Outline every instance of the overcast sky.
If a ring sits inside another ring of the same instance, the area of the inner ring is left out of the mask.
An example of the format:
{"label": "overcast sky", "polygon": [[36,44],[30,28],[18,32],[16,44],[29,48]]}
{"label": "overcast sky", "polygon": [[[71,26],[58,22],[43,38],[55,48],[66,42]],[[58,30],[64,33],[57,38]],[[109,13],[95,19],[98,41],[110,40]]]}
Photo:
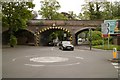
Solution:
{"label": "overcast sky", "polygon": [[[59,3],[61,7],[59,11],[59,12],[63,12],[74,11],[74,13],[79,14],[81,10],[81,6],[84,2],[84,0],[57,0]],[[40,4],[41,6],[40,1],[42,0],[34,0],[33,3],[36,4],[35,8],[33,9],[37,11],[40,10]]]}
{"label": "overcast sky", "polygon": [[[61,6],[60,10],[58,11],[61,12],[65,12],[72,11],[76,14],[78,15],[81,11],[81,4],[82,6],[85,2],[85,0],[57,0]],[[36,11],[40,10],[40,5],[41,7],[40,1],[44,1],[42,0],[34,0],[33,3],[37,5],[35,6],[34,10]],[[118,0],[107,0],[110,1],[120,1]],[[40,18],[40,17],[41,16],[37,17]],[[93,0],[91,0],[91,1],[92,1]],[[101,1],[102,0],[100,0],[100,1]]]}

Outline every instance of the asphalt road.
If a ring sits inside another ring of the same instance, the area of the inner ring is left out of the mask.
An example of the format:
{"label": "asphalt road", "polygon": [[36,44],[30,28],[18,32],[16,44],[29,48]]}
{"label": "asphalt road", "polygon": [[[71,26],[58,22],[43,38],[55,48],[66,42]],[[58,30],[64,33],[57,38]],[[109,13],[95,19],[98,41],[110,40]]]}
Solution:
{"label": "asphalt road", "polygon": [[7,47],[3,47],[2,54],[3,61],[2,59],[3,65],[3,78],[117,78],[118,76],[118,72],[117,70],[108,59],[111,59],[112,57],[112,51],[102,50],[97,49],[93,49],[90,51],[88,47],[84,47],[80,46],[77,47],[76,46],[74,51],[63,51],[58,49],[60,48],[56,47],[46,47],[24,46],[18,46],[14,48]]}

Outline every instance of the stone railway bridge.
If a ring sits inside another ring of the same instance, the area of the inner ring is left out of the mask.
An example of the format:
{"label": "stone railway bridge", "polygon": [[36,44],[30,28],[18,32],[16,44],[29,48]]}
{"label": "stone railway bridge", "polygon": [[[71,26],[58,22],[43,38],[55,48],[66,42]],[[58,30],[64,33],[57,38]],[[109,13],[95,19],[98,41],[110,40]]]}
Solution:
{"label": "stone railway bridge", "polygon": [[[27,25],[27,26],[26,30],[20,30],[16,32],[16,36],[18,39],[18,44],[23,44],[32,43],[36,45],[42,45],[44,42],[45,44],[45,42],[47,38],[46,36],[50,34],[51,30],[52,32],[56,30],[61,30],[67,33],[71,33],[70,34],[72,38],[72,43],[75,45],[77,45],[77,38],[78,34],[84,31],[88,31],[89,29],[93,29],[93,30],[97,28],[98,26],[99,28],[102,22],[103,24],[103,20],[30,20]],[[6,34],[8,31],[8,29],[3,28],[3,43],[9,42],[6,40],[8,40]]]}

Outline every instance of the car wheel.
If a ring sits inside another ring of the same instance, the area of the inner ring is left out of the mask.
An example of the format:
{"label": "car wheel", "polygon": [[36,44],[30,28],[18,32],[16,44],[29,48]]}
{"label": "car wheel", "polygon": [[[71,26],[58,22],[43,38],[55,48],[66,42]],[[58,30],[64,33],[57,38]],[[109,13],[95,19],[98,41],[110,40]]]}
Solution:
{"label": "car wheel", "polygon": [[58,48],[61,49],[61,47]]}
{"label": "car wheel", "polygon": [[61,50],[64,50],[63,46],[62,48],[61,46]]}
{"label": "car wheel", "polygon": [[74,49],[75,48],[71,49],[73,52]]}

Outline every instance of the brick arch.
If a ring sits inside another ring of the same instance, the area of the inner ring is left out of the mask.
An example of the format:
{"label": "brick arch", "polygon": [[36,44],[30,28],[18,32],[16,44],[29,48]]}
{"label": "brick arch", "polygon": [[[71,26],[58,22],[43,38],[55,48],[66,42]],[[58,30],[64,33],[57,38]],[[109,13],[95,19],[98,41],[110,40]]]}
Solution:
{"label": "brick arch", "polygon": [[47,28],[43,28],[38,32],[41,33],[48,30],[55,29],[62,30],[66,32],[71,33],[67,28],[59,27],[45,27]]}
{"label": "brick arch", "polygon": [[31,30],[26,28],[27,29],[23,29],[33,34],[35,34],[35,32]]}
{"label": "brick arch", "polygon": [[90,29],[95,30],[97,28],[93,27],[86,27],[82,28],[78,29],[80,30],[76,30],[75,35],[79,33]]}
{"label": "brick arch", "polygon": [[89,31],[89,29],[95,30],[97,28],[91,27],[83,27],[85,28],[81,28],[81,29],[76,31],[75,34],[75,44],[78,45],[77,41],[78,43],[78,38],[77,37],[79,33],[80,35],[80,33],[85,31]]}
{"label": "brick arch", "polygon": [[3,31],[2,34],[2,44],[6,44],[5,45],[9,43],[9,36],[10,38],[9,30],[5,30],[7,31]]}
{"label": "brick arch", "polygon": [[[53,31],[58,30],[64,31],[65,33],[69,33],[70,35],[69,36],[70,38],[72,34],[71,33],[67,28],[59,27],[60,26],[56,26],[54,27],[49,27],[41,28],[37,33],[37,37],[36,41],[37,45],[40,44],[40,45],[44,45],[45,41],[44,39],[44,43],[42,43],[43,39],[42,41],[43,37],[43,34],[45,39],[45,37],[44,33],[46,33],[53,30]],[[49,35],[49,34],[48,33],[48,35]],[[47,36],[46,35],[46,37],[47,37]]]}
{"label": "brick arch", "polygon": [[[14,34],[17,38],[17,44],[22,45],[26,45],[30,43],[33,43],[34,45],[34,32],[30,30],[26,29],[21,29],[14,33]],[[9,39],[10,37],[9,30],[6,30],[2,32],[2,40],[3,42],[1,43],[5,44],[9,44]]]}
{"label": "brick arch", "polygon": [[17,38],[18,44],[21,45],[27,45],[31,44],[34,45],[34,39],[35,35],[34,32],[28,29],[22,29],[18,30],[15,34],[15,35]]}

